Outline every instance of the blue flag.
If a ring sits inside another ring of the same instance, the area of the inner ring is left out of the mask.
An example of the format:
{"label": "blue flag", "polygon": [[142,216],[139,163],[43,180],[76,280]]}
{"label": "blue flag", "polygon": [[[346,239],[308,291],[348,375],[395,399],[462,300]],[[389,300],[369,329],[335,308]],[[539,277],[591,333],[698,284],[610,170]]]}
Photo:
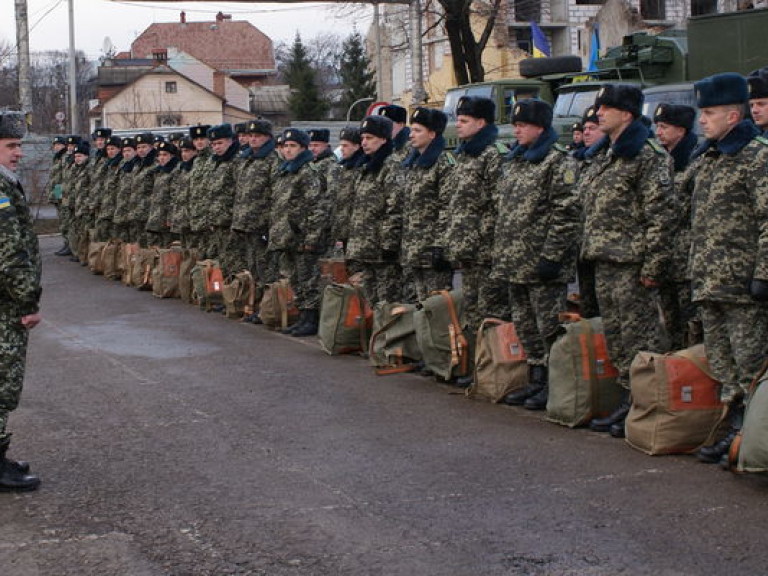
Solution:
{"label": "blue flag", "polygon": [[549,57],[551,54],[550,46],[545,34],[541,29],[534,21],[530,21],[533,50],[533,57],[537,58],[540,57]]}
{"label": "blue flag", "polygon": [[593,72],[599,70],[596,63],[600,56],[599,54],[600,50],[599,25],[596,21],[593,27],[591,38],[589,63],[587,69],[588,72]]}

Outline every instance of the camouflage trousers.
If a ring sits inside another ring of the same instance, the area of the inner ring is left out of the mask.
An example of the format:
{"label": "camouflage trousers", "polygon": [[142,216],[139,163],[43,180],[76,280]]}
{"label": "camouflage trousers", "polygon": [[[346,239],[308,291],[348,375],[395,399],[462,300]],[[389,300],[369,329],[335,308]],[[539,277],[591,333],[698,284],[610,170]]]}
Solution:
{"label": "camouflage trousers", "polygon": [[112,237],[113,225],[111,220],[103,219],[97,219],[95,226],[95,236],[94,241],[103,242],[109,241]]}
{"label": "camouflage trousers", "polygon": [[321,275],[319,263],[320,255],[307,252],[287,251],[282,251],[280,255],[280,273],[288,277],[291,286],[294,292],[294,304],[300,310],[320,310],[320,292],[319,288]]}
{"label": "camouflage trousers", "polygon": [[149,246],[156,246],[162,248],[168,248],[175,238],[173,236],[168,227],[159,231],[146,231],[147,242]]}
{"label": "camouflage trousers", "polygon": [[637,264],[618,264],[603,262],[595,262],[596,292],[604,330],[609,357],[619,373],[618,384],[625,388],[629,389],[629,373],[631,363],[637,353],[643,351],[662,353],[667,351],[664,345],[664,336],[659,315],[659,311],[652,292],[640,283],[641,266]]}
{"label": "camouflage trousers", "polygon": [[278,281],[279,276],[276,258],[272,258],[273,252],[267,252],[267,242],[263,239],[262,235],[255,232],[249,232],[233,231],[233,234],[237,235],[239,249],[237,253],[237,257],[238,269],[248,269],[261,286]]}
{"label": "camouflage trousers", "polygon": [[364,296],[372,308],[379,302],[402,302],[403,271],[399,264],[391,262],[356,262],[355,265],[362,274],[361,287]]}
{"label": "camouflage trousers", "polygon": [[130,243],[130,228],[129,224],[125,223],[113,223],[112,232],[113,236],[121,240],[126,243]]}
{"label": "camouflage trousers", "polygon": [[28,331],[21,323],[19,315],[6,311],[0,311],[0,442],[11,436],[6,431],[7,422],[10,412],[17,408],[20,398],[23,385],[28,337]]}
{"label": "camouflage trousers", "polygon": [[661,308],[665,327],[670,344],[671,350],[681,350],[700,342],[700,335],[692,333],[690,329],[692,324],[697,318],[697,307],[692,301],[691,287],[690,282],[671,282],[663,284],[659,291],[659,301]]}
{"label": "camouflage trousers", "polygon": [[559,313],[565,310],[567,297],[567,284],[554,283],[524,284],[511,284],[509,288],[509,296],[512,320],[524,351],[529,365],[546,365],[550,349],[559,328]]}
{"label": "camouflage trousers", "polygon": [[[412,281],[415,288],[415,297],[417,301],[421,301],[427,298],[431,292],[441,290],[450,290],[452,287],[453,269],[441,270],[437,270],[433,268],[418,268],[412,267],[405,270],[407,277]],[[409,300],[408,295],[405,293],[405,301]]]}
{"label": "camouflage trousers", "polygon": [[71,212],[68,206],[58,205],[59,225],[59,230],[67,244],[69,240],[69,230],[71,223]]}
{"label": "camouflage trousers", "polygon": [[504,318],[508,317],[509,311],[509,293],[508,284],[504,281],[491,278],[491,265],[485,265],[473,264],[462,268],[461,281],[463,300],[464,334],[468,342],[470,365],[470,370],[474,365],[475,348],[477,332],[483,320],[487,317]]}
{"label": "camouflage trousers", "polygon": [[703,301],[698,303],[704,331],[704,342],[711,371],[722,384],[721,393],[721,400],[726,403],[744,396],[752,380],[757,374],[768,354],[768,306],[761,304],[737,304]]}
{"label": "camouflage trousers", "polygon": [[130,241],[133,243],[138,243],[141,248],[149,248],[149,238],[145,227],[147,222],[141,221],[132,221],[130,224]]}

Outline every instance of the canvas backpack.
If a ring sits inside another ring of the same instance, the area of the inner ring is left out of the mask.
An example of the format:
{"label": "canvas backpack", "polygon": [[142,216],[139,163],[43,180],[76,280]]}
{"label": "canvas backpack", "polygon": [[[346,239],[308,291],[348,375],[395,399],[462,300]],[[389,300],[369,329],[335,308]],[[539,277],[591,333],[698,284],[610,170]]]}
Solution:
{"label": "canvas backpack", "polygon": [[246,315],[250,315],[254,313],[254,308],[257,297],[257,285],[250,271],[244,270],[234,275],[233,275],[225,282],[222,294],[225,307],[225,314],[228,318],[239,319]]}
{"label": "canvas backpack", "polygon": [[373,329],[369,345],[369,360],[378,375],[385,375],[412,371],[419,367],[422,356],[416,336],[414,317],[417,305],[381,302],[375,306],[374,312]]}
{"label": "canvas backpack", "polygon": [[90,242],[88,246],[88,254],[87,261],[89,270],[94,274],[98,275],[102,275],[104,271],[103,251],[107,244],[106,242]]}
{"label": "canvas backpack", "polygon": [[768,379],[768,366],[766,364],[752,383],[748,395],[742,428],[732,443],[729,452],[729,464],[732,471],[742,473],[763,473],[768,472],[768,388],[765,384]]}
{"label": "canvas backpack", "polygon": [[122,263],[121,269],[122,271],[122,283],[128,286],[132,286],[132,276],[133,262],[138,256],[139,247],[138,243],[125,243],[121,245],[121,255],[120,259]]}
{"label": "canvas backpack", "polygon": [[153,295],[159,298],[176,298],[180,297],[179,288],[179,276],[183,253],[179,244],[167,249],[160,249],[157,254],[152,273],[152,287]]}
{"label": "canvas backpack", "polygon": [[482,323],[477,334],[473,383],[466,391],[467,397],[488,400],[497,404],[508,394],[524,388],[528,383],[528,367],[525,353],[518,337],[513,323],[487,317]]}
{"label": "canvas backpack", "polygon": [[294,292],[285,278],[279,281],[265,286],[263,296],[259,308],[259,316],[264,326],[271,329],[275,330],[287,328],[290,324],[294,323],[299,314],[298,310],[294,304]]}
{"label": "canvas backpack", "polygon": [[326,353],[332,355],[359,352],[367,350],[373,318],[373,314],[360,289],[347,284],[330,284],[324,288],[318,327],[318,335],[321,347]]}
{"label": "canvas backpack", "polygon": [[224,279],[218,260],[207,259],[207,260],[198,261],[191,271],[194,295],[193,297],[201,309],[210,310],[215,306],[223,304],[223,293]]}
{"label": "canvas backpack", "polygon": [[188,303],[194,303],[194,293],[192,279],[192,271],[198,260],[198,251],[195,249],[183,249],[181,263],[179,267],[179,290],[181,301]]}
{"label": "canvas backpack", "polygon": [[414,326],[425,369],[430,370],[437,376],[446,381],[469,374],[469,352],[468,343],[462,329],[463,297],[461,290],[442,290],[435,293],[423,301],[414,316]]}
{"label": "canvas backpack", "polygon": [[121,271],[120,267],[121,259],[121,251],[122,241],[118,239],[112,239],[107,243],[102,252],[103,274],[106,279],[114,280],[121,277]]}

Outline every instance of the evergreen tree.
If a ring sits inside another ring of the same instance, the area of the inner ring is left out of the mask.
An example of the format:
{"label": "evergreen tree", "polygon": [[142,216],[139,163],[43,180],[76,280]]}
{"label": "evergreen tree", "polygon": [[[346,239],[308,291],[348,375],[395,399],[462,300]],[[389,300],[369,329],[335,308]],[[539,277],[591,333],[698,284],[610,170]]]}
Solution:
{"label": "evergreen tree", "polygon": [[[339,72],[344,89],[341,102],[346,111],[353,103],[362,98],[376,97],[375,73],[371,69],[371,63],[365,52],[362,38],[359,32],[355,30],[343,43]],[[352,113],[352,119],[363,119],[365,107],[357,107]]]}
{"label": "evergreen tree", "polygon": [[312,67],[305,48],[297,32],[285,70],[284,76],[291,89],[291,95],[289,101],[289,106],[294,120],[315,120],[324,118],[328,110],[328,103],[320,96],[317,84],[315,71]]}

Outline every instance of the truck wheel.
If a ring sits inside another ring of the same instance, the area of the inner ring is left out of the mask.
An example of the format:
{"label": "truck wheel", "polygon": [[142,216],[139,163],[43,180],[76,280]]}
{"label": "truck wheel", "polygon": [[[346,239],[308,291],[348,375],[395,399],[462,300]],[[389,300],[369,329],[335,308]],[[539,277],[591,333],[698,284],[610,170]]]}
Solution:
{"label": "truck wheel", "polygon": [[577,73],[582,71],[582,59],[578,56],[561,56],[559,57],[535,58],[528,58],[524,59],[519,62],[519,71],[521,76],[528,78],[554,74]]}

